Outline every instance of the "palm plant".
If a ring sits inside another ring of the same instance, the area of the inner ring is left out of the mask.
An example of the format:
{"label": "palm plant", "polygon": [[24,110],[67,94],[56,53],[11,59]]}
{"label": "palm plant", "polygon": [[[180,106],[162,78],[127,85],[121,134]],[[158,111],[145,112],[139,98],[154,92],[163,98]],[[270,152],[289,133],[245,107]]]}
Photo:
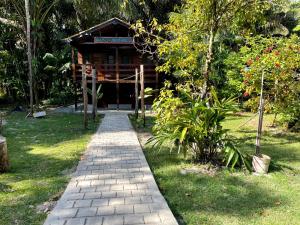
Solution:
{"label": "palm plant", "polygon": [[234,167],[238,165],[244,165],[249,169],[249,163],[243,155],[234,145],[227,135],[227,130],[222,128],[222,122],[225,118],[227,114],[235,109],[234,99],[227,99],[219,100],[214,89],[211,90],[211,95],[209,99],[205,101],[201,100],[201,96],[194,96],[187,88],[179,88],[179,95],[175,97],[173,91],[165,89],[161,92],[160,96],[154,105],[157,114],[156,123],[153,129],[154,133],[153,137],[147,142],[156,148],[166,147],[172,150],[177,149],[178,153],[182,152],[185,156],[189,154],[195,161],[203,163],[211,162],[215,164],[219,164],[225,162],[226,166]]}
{"label": "palm plant", "polygon": [[24,31],[26,31],[27,45],[30,37],[30,45],[28,47],[28,51],[30,46],[30,55],[27,51],[28,58],[28,62],[30,59],[29,71],[30,101],[30,108],[33,108],[33,94],[35,94],[35,98],[37,105],[39,101],[38,94],[37,76],[38,56],[38,48],[41,42],[42,38],[42,26],[50,16],[50,12],[54,5],[56,4],[57,0],[50,2],[46,0],[25,0],[25,8],[22,0],[7,0],[13,7],[15,11],[16,15],[16,21],[14,23],[23,28]]}

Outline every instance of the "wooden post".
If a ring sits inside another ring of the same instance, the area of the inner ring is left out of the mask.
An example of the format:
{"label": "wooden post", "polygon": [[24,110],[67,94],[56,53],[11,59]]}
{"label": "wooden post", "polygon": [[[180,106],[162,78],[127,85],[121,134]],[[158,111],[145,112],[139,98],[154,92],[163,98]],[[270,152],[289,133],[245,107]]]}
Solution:
{"label": "wooden post", "polygon": [[77,88],[77,83],[75,80],[74,85],[74,99],[75,111],[79,110],[78,109],[78,103]]}
{"label": "wooden post", "polygon": [[135,116],[137,120],[138,117],[138,109],[139,101],[138,86],[138,68],[136,68],[135,71]]}
{"label": "wooden post", "polygon": [[84,112],[84,128],[87,129],[88,125],[88,117],[87,113],[88,109],[88,102],[87,87],[86,72],[85,74],[86,70],[86,65],[82,65],[82,84],[83,96]]}
{"label": "wooden post", "polygon": [[116,85],[117,103],[117,109],[119,110],[120,99],[119,99],[120,97],[119,92],[120,86],[119,81],[120,77],[119,70],[119,50],[117,46],[116,49],[116,83],[117,81]]}
{"label": "wooden post", "polygon": [[260,97],[259,114],[259,120],[257,132],[256,143],[256,155],[259,156],[260,154],[260,141],[262,133],[263,118],[264,110],[264,101],[263,97],[264,79],[264,72],[262,73],[261,82],[261,90]]}
{"label": "wooden post", "polygon": [[9,164],[8,155],[7,147],[6,138],[5,138],[1,136],[0,137],[0,173],[7,172],[9,168]]}
{"label": "wooden post", "polygon": [[94,122],[95,122],[97,111],[97,92],[96,87],[97,79],[96,74],[96,70],[93,66],[92,73],[92,99],[93,109],[92,114]]}
{"label": "wooden post", "polygon": [[72,66],[71,64],[72,71],[72,73],[74,88],[74,100],[75,110],[76,112],[78,108],[77,99],[77,87],[76,72],[75,58],[75,54],[74,49],[72,46],[71,53]]}
{"label": "wooden post", "polygon": [[143,122],[144,128],[145,126],[145,108],[144,93],[144,65],[140,65],[140,79],[141,89],[140,93],[141,99],[141,109]]}

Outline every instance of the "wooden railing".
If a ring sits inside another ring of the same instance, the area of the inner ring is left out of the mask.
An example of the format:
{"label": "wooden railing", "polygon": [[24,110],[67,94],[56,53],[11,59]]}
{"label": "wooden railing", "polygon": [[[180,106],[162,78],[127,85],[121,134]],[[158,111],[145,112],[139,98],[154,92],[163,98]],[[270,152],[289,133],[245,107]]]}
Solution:
{"label": "wooden railing", "polygon": [[[87,76],[88,74],[87,81],[91,80],[92,72],[91,74],[91,69],[93,66],[96,70],[97,78],[98,82],[106,82],[133,83],[135,79],[135,69],[141,66],[137,64],[120,64],[117,66],[114,64],[95,64],[97,65],[86,64],[86,67],[90,69],[87,70]],[[154,83],[158,82],[158,76],[155,70],[155,65],[144,65],[144,71],[145,83]],[[72,68],[73,70],[73,79],[77,81],[81,81],[82,77],[82,64],[73,64]]]}

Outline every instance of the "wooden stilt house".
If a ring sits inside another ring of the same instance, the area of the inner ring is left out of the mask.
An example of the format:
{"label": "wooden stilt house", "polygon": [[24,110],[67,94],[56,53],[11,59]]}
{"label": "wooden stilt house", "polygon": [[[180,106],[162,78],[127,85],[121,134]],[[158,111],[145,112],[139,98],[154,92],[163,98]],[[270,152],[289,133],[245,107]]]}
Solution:
{"label": "wooden stilt house", "polygon": [[133,32],[130,28],[129,24],[117,18],[114,18],[65,39],[72,47],[72,69],[73,79],[79,89],[81,85],[83,65],[86,65],[87,79],[88,86],[90,86],[92,81],[92,68],[96,69],[97,85],[102,84],[103,97],[98,104],[103,107],[114,108],[134,108],[135,100],[135,71],[142,63],[144,66],[144,79],[145,87],[157,88],[160,81],[160,76],[156,73],[154,63],[148,58],[140,54],[133,45]]}

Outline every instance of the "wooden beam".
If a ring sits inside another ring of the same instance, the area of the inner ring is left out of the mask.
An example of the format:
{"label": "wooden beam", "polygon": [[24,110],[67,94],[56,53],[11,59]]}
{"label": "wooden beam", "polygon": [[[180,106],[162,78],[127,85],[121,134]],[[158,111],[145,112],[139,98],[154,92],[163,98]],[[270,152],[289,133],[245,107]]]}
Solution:
{"label": "wooden beam", "polygon": [[85,74],[86,69],[86,65],[83,65],[82,70],[82,84],[83,96],[84,112],[84,128],[87,129],[88,125],[88,117],[87,113],[88,109],[88,101],[87,88],[86,73]]}
{"label": "wooden beam", "polygon": [[74,87],[74,99],[75,111],[77,111],[78,107],[78,100],[77,91],[78,83],[76,82],[73,83]]}
{"label": "wooden beam", "polygon": [[74,100],[75,110],[76,112],[78,108],[77,99],[77,90],[76,75],[76,71],[75,56],[74,48],[72,47],[71,53],[72,57],[71,56],[72,64],[71,66],[72,70],[73,83],[74,87]]}
{"label": "wooden beam", "polygon": [[96,87],[97,79],[96,74],[96,70],[93,66],[92,73],[92,101],[93,107],[92,114],[94,122],[95,122],[97,111],[97,92]]}
{"label": "wooden beam", "polygon": [[263,93],[264,87],[264,70],[261,77],[261,90],[260,95],[259,112],[259,120],[257,132],[256,139],[256,156],[260,156],[261,152],[260,151],[260,142],[262,134],[263,119],[264,113],[264,97]]}
{"label": "wooden beam", "polygon": [[138,111],[139,101],[138,86],[138,74],[139,76],[138,72],[138,68],[136,68],[135,71],[135,115],[137,119],[138,117]]}
{"label": "wooden beam", "polygon": [[117,81],[116,86],[117,102],[117,109],[119,110],[120,99],[119,99],[120,97],[119,92],[120,86],[119,82],[120,84],[120,80],[119,65],[119,50],[117,46],[116,48],[116,83]]}
{"label": "wooden beam", "polygon": [[[105,79],[107,80],[101,80],[96,82],[100,84],[103,83],[117,84],[117,81],[115,80],[111,80]],[[119,84],[135,84],[135,80],[119,80]],[[151,81],[144,80],[144,83],[147,84],[155,84],[156,82],[155,80],[151,80]],[[87,80],[88,85],[89,84],[92,83],[92,80]]]}
{"label": "wooden beam", "polygon": [[145,126],[145,107],[144,92],[144,65],[140,65],[140,79],[141,89],[140,93],[141,99],[141,109],[143,122],[144,128]]}

